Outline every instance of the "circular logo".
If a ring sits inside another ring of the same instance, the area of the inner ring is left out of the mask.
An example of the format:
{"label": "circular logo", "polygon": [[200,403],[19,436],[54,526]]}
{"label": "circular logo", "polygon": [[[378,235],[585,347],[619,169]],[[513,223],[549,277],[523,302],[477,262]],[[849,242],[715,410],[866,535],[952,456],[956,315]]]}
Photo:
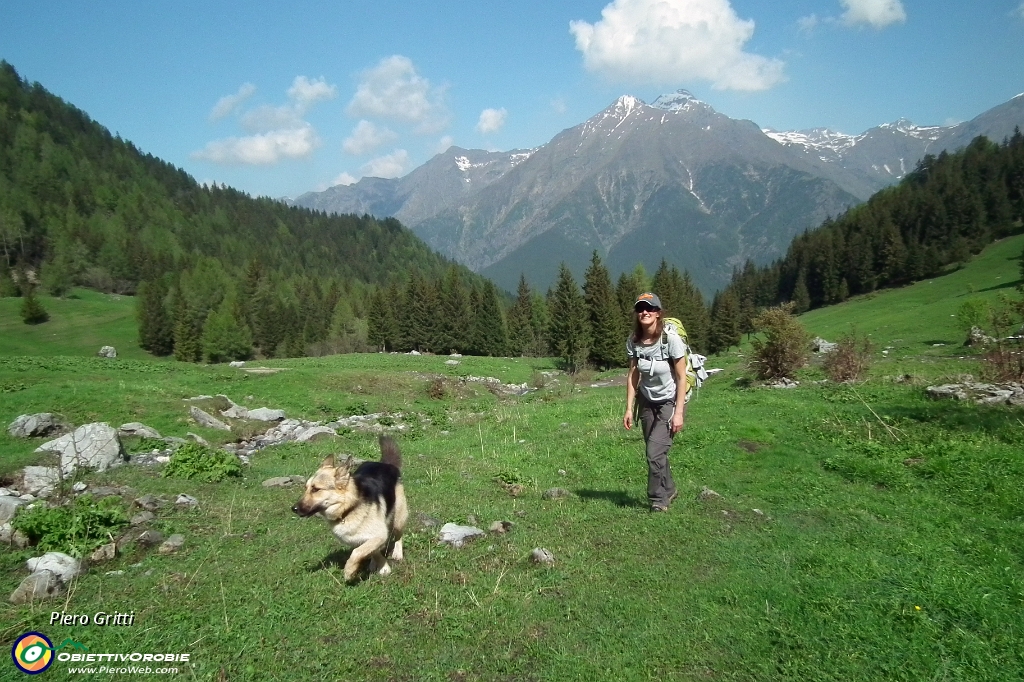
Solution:
{"label": "circular logo", "polygon": [[37,674],[43,672],[52,664],[54,656],[52,642],[44,635],[38,632],[29,632],[18,637],[12,648],[12,656],[15,666],[24,673],[31,674]]}

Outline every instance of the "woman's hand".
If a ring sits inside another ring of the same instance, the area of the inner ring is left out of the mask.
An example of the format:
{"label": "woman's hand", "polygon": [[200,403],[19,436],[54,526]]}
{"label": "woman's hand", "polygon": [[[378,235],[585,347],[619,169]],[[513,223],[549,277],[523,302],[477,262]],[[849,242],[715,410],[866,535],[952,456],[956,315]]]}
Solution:
{"label": "woman's hand", "polygon": [[627,409],[624,415],[623,420],[623,424],[625,429],[630,430],[633,424],[633,409]]}
{"label": "woman's hand", "polygon": [[684,414],[682,410],[675,410],[670,423],[670,430],[673,435],[681,431],[684,425]]}

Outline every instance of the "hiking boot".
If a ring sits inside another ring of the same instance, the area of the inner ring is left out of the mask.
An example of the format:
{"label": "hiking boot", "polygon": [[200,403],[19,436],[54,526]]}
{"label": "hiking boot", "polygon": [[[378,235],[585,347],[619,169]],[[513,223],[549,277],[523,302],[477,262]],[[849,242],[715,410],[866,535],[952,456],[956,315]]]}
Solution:
{"label": "hiking boot", "polygon": [[657,503],[651,505],[650,512],[667,512],[669,507],[665,504]]}
{"label": "hiking boot", "polygon": [[669,497],[667,503],[667,505],[671,505],[672,502],[678,497],[679,493],[678,489],[676,489]]}

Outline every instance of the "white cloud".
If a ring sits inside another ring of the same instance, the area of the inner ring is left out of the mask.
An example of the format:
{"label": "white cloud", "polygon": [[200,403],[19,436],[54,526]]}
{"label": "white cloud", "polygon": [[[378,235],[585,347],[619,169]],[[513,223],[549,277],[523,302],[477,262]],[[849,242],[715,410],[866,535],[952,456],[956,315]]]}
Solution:
{"label": "white cloud", "polygon": [[209,117],[210,121],[218,121],[230,115],[256,92],[256,87],[250,83],[244,83],[239,89],[237,93],[221,97],[210,112]]}
{"label": "white cloud", "polygon": [[300,75],[295,78],[292,85],[287,92],[287,96],[299,107],[304,111],[317,102],[325,100],[332,99],[337,96],[337,87],[326,83],[323,77],[317,80],[312,80]]}
{"label": "white cloud", "polygon": [[867,24],[878,30],[894,23],[902,23],[906,21],[906,14],[900,0],[840,0],[841,4],[848,10],[840,17],[848,25]]}
{"label": "white cloud", "polygon": [[811,33],[819,25],[820,21],[819,17],[815,14],[810,15],[798,18],[797,22],[798,30],[803,33]]}
{"label": "white cloud", "polygon": [[505,108],[497,109],[489,108],[483,110],[480,115],[476,128],[477,131],[483,134],[487,134],[498,131],[504,126],[508,113]]}
{"label": "white cloud", "polygon": [[335,178],[330,184],[329,186],[346,185],[344,186],[350,185],[356,182],[357,178],[346,172],[343,172]]}
{"label": "white cloud", "polygon": [[450,135],[446,135],[441,137],[436,146],[434,151],[439,154],[443,153],[449,149],[454,143],[454,138]]}
{"label": "white cloud", "polygon": [[348,138],[343,141],[342,150],[350,155],[361,155],[366,154],[397,138],[397,133],[385,127],[376,125],[364,119],[359,121]]}
{"label": "white cloud", "polygon": [[204,149],[192,153],[192,158],[227,165],[235,164],[270,165],[285,159],[303,158],[309,156],[315,148],[320,145],[320,141],[312,127],[307,124],[301,128],[277,130],[240,138],[233,137],[209,142]]}
{"label": "white cloud", "polygon": [[394,55],[380,61],[378,65],[364,72],[356,92],[347,109],[348,113],[353,116],[384,118],[419,125],[422,132],[435,132],[445,125],[447,116],[443,102],[444,89],[432,86],[429,81],[418,74],[412,60],[400,55]]}
{"label": "white cloud", "polygon": [[365,176],[384,178],[395,178],[404,175],[409,169],[411,164],[408,152],[403,149],[399,149],[390,154],[373,159],[362,166],[359,171]]}
{"label": "white cloud", "polygon": [[283,129],[292,129],[302,127],[304,123],[302,113],[295,107],[290,105],[278,106],[262,105],[244,113],[241,118],[240,124],[247,132],[254,133],[268,132]]}
{"label": "white cloud", "polygon": [[[241,117],[240,124],[249,135],[244,137],[232,137],[211,141],[202,149],[192,153],[192,158],[223,164],[271,165],[285,159],[305,158],[322,144],[316,132],[303,117],[315,103],[337,96],[337,88],[322,79],[312,80],[304,76],[297,76],[286,93],[290,103],[278,106],[262,105],[245,112]],[[226,116],[237,108],[255,92],[255,87],[245,83],[236,94],[221,98],[210,115]]]}
{"label": "white cloud", "polygon": [[728,0],[614,0],[602,10],[602,19],[595,24],[579,21],[570,21],[570,31],[576,38],[576,47],[583,55],[586,68],[617,81],[660,84],[699,79],[710,81],[714,88],[751,91],[768,89],[784,80],[782,61],[744,52],[742,47],[754,34],[754,21],[739,19]]}
{"label": "white cloud", "polygon": [[557,97],[551,100],[550,105],[553,111],[557,114],[561,115],[566,113],[568,109],[566,101],[563,97]]}

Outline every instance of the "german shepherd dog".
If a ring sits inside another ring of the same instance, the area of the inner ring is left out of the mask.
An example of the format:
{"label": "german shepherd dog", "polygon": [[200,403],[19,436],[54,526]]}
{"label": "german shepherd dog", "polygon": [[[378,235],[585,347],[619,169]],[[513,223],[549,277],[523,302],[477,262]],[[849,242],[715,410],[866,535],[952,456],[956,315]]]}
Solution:
{"label": "german shepherd dog", "polygon": [[381,462],[364,462],[350,472],[352,456],[337,466],[333,456],[326,458],[312,477],[308,479],[303,496],[291,509],[302,518],[317,515],[325,519],[339,542],[354,548],[344,567],[344,577],[348,583],[356,580],[361,563],[367,558],[371,559],[370,570],[384,577],[392,572],[383,554],[391,538],[394,542],[391,558],[397,561],[403,560],[402,535],[408,516],[408,508],[403,486],[400,480],[401,456],[397,445],[391,437],[380,436]]}

